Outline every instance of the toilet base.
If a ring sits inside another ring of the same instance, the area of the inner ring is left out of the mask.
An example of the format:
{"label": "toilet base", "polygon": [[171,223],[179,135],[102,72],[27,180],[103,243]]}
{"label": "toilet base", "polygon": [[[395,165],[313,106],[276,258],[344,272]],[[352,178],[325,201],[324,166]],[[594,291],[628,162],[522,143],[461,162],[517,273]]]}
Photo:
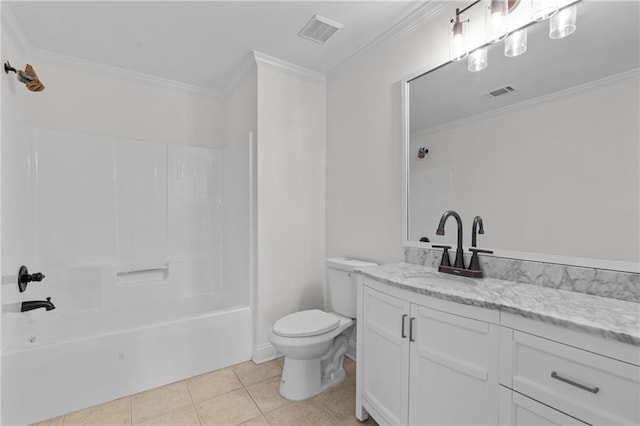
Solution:
{"label": "toilet base", "polygon": [[298,360],[287,358],[286,357],[280,385],[280,394],[284,397],[290,400],[297,401],[307,399],[323,392],[337,385],[343,381],[345,377],[345,370],[341,367],[328,376],[321,378],[321,365],[323,358],[319,358],[310,360]]}

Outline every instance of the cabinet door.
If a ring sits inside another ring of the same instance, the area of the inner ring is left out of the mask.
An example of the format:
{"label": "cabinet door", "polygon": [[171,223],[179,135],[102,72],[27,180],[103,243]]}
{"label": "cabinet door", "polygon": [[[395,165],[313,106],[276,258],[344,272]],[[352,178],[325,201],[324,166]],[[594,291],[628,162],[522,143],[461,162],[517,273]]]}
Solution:
{"label": "cabinet door", "polygon": [[500,386],[500,426],[557,426],[572,425],[581,426],[587,424],[552,408],[504,387]]}
{"label": "cabinet door", "polygon": [[[409,303],[405,301],[364,286],[363,313],[363,352],[358,354],[363,365],[362,370],[362,396],[366,404],[370,404],[389,424],[407,424],[408,393],[409,341],[408,337],[409,317]],[[405,326],[403,331],[403,321]]]}
{"label": "cabinet door", "polygon": [[409,425],[496,425],[499,419],[498,412],[498,358],[499,326],[476,320],[412,304],[411,309],[413,340],[410,350],[410,386]]}

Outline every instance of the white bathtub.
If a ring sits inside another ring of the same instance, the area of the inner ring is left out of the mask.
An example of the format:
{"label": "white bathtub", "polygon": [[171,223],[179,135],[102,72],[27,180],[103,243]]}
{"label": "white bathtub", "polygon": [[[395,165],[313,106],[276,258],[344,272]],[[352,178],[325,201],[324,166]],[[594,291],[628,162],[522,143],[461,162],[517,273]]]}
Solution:
{"label": "white bathtub", "polygon": [[[147,317],[146,325],[121,331],[97,333],[104,318],[85,323],[81,317],[53,316],[45,321],[36,321],[40,325],[19,341],[14,342],[2,353],[2,425],[19,425],[28,424],[84,408],[248,360],[251,356],[252,324],[250,307],[237,306],[188,316],[168,321],[151,323]],[[187,304],[209,304],[206,298],[187,300]],[[54,343],[49,341],[50,330],[57,330]],[[177,311],[193,312],[192,306],[179,307]],[[91,330],[91,337],[73,337],[85,335],[83,329]],[[108,329],[120,329],[110,321]],[[125,321],[121,318],[110,316],[112,321]]]}

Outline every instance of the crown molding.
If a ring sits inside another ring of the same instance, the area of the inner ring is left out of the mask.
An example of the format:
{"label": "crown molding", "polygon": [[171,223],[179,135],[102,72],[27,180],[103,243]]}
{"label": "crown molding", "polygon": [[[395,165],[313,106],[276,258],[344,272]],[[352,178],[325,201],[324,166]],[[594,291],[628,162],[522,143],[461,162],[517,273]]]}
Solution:
{"label": "crown molding", "polygon": [[327,75],[339,69],[353,61],[375,50],[381,49],[390,44],[406,37],[441,14],[451,6],[449,5],[457,0],[446,0],[440,1],[432,0],[428,0],[409,14],[397,22],[390,28],[377,37],[353,54],[337,65],[331,68],[327,73]]}
{"label": "crown molding", "polygon": [[253,50],[253,57],[258,68],[259,67],[270,67],[293,75],[298,77],[302,77],[310,81],[324,85],[326,80],[325,74],[308,69],[270,56]]}
{"label": "crown molding", "polygon": [[240,62],[235,66],[233,75],[231,79],[226,86],[223,94],[226,99],[229,95],[233,92],[240,82],[249,76],[252,72],[256,70],[257,64],[252,51],[244,56]]}
{"label": "crown molding", "polygon": [[80,69],[131,82],[141,85],[157,88],[174,90],[184,93],[220,100],[224,99],[224,93],[211,89],[161,77],[83,59],[68,55],[53,52],[37,48],[31,45],[13,13],[9,4],[2,1],[2,16],[1,23],[8,36],[14,41],[21,54],[29,61],[33,59],[55,65]]}
{"label": "crown molding", "polygon": [[566,96],[607,85],[620,81],[633,78],[640,79],[640,68],[634,69],[600,79],[585,83],[555,92],[489,111],[484,112],[463,118],[444,123],[431,128],[415,132],[409,136],[413,139],[420,139],[439,132],[464,125],[473,123],[505,113],[514,112],[551,101],[562,98]]}

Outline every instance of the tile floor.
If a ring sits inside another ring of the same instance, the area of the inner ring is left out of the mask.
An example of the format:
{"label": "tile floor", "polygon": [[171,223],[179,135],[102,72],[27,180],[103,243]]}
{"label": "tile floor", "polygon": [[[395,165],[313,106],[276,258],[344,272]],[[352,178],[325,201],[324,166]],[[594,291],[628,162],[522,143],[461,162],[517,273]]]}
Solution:
{"label": "tile floor", "polygon": [[344,382],[329,391],[304,401],[294,402],[285,399],[279,395],[279,384],[284,358],[257,365],[250,361],[130,396],[38,423],[37,426],[55,426],[88,425],[97,426],[138,425],[197,426],[201,425],[292,426],[377,425],[371,418],[362,424],[354,417],[355,397],[355,363],[345,357],[344,368],[347,376]]}

